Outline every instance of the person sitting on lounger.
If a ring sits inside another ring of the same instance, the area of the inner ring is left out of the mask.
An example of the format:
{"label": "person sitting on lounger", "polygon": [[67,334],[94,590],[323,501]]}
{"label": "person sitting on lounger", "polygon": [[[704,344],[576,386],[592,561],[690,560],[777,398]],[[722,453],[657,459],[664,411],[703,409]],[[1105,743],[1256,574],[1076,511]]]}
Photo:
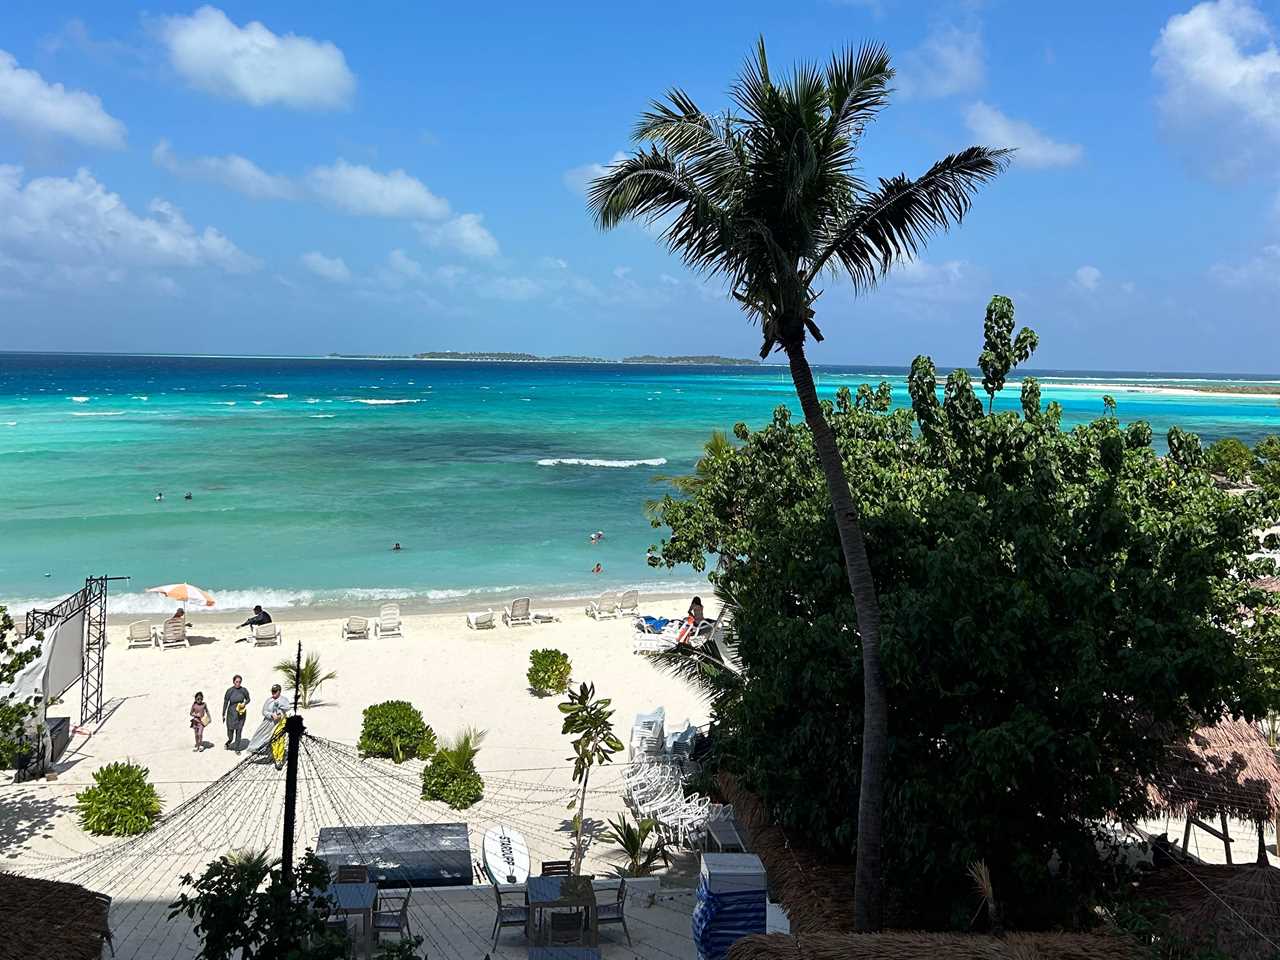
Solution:
{"label": "person sitting on lounger", "polygon": [[237,626],[242,627],[248,626],[253,627],[273,622],[271,616],[259,605],[255,605],[253,609],[253,615]]}
{"label": "person sitting on lounger", "polygon": [[700,623],[705,619],[703,606],[700,596],[693,597],[688,611],[687,616],[692,619],[695,625]]}

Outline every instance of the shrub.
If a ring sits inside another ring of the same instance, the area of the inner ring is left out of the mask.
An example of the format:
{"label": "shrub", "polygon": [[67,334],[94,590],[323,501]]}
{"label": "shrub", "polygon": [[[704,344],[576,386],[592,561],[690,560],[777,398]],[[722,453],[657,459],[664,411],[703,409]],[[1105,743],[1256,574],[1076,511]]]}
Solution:
{"label": "shrub", "polygon": [[1206,451],[1206,462],[1210,472],[1234,481],[1243,481],[1248,478],[1254,463],[1254,454],[1246,444],[1234,437],[1226,437],[1213,442]]}
{"label": "shrub", "polygon": [[358,747],[361,755],[388,758],[399,764],[410,758],[428,759],[435,754],[437,745],[435,733],[424,721],[421,712],[410,703],[403,701],[388,701],[367,707],[363,712],[363,722]]}
{"label": "shrub", "polygon": [[484,781],[475,769],[474,760],[486,732],[467,727],[456,737],[442,745],[423,772],[422,799],[445,803],[453,809],[460,810],[468,808],[483,798]]}
{"label": "shrub", "polygon": [[564,693],[570,685],[571,664],[568,656],[563,652],[553,649],[539,649],[530,652],[530,666],[527,673],[527,677],[530,688],[537,694],[542,696]]}
{"label": "shrub", "polygon": [[142,833],[150,829],[160,815],[162,803],[154,787],[147,779],[150,770],[142,766],[126,762],[115,762],[101,768],[93,773],[94,785],[76,795],[79,816],[84,829],[95,835],[126,836]]}

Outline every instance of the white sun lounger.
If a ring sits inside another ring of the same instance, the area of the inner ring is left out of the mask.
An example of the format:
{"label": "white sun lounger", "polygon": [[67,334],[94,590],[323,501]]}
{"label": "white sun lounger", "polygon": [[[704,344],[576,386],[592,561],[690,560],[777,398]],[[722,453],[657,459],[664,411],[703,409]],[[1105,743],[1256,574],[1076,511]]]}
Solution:
{"label": "white sun lounger", "polygon": [[384,604],[380,610],[378,621],[375,627],[375,635],[382,637],[403,637],[400,609],[397,604]]}
{"label": "white sun lounger", "polygon": [[278,625],[275,622],[255,625],[253,629],[253,638],[254,646],[265,646],[278,645],[282,643],[282,633]]}
{"label": "white sun lounger", "polygon": [[619,602],[617,594],[606,591],[598,599],[589,602],[585,611],[587,615],[597,620],[616,618],[619,616]]}
{"label": "white sun lounger", "polygon": [[503,616],[503,622],[509,627],[517,625],[532,625],[534,620],[530,612],[530,597],[516,598],[510,606],[504,609]]}
{"label": "white sun lounger", "polygon": [[136,621],[129,624],[128,629],[127,648],[153,648],[156,642],[155,637],[155,631],[150,621]]}
{"label": "white sun lounger", "polygon": [[342,640],[359,639],[369,639],[369,621],[365,618],[352,616],[348,618],[342,628]]}
{"label": "white sun lounger", "polygon": [[190,647],[186,632],[186,618],[171,618],[164,621],[156,636],[158,644],[162,650],[176,647]]}
{"label": "white sun lounger", "polygon": [[639,595],[637,590],[628,590],[620,594],[617,609],[619,615],[637,615],[639,607]]}
{"label": "white sun lounger", "polygon": [[476,630],[495,628],[496,624],[494,611],[489,610],[485,612],[472,612],[467,614],[467,624],[469,628]]}

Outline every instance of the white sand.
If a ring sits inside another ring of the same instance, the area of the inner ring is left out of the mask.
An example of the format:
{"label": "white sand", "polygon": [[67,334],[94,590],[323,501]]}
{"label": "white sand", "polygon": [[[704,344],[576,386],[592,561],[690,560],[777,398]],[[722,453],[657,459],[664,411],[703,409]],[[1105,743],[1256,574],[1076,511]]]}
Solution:
{"label": "white sand", "polygon": [[[469,725],[488,730],[476,766],[497,785],[474,810],[423,819],[468,820],[476,856],[486,823],[508,815],[521,824],[523,797],[528,797],[529,844],[535,872],[540,859],[566,859],[569,848],[564,801],[572,792],[569,738],[560,733],[559,697],[538,698],[528,691],[526,676],[530,649],[553,646],[571,656],[574,680],[593,682],[599,695],[613,698],[615,730],[626,743],[634,714],[665,705],[670,728],[687,717],[697,725],[707,721],[707,708],[695,691],[631,652],[631,620],[594,621],[576,604],[554,609],[561,622],[472,632],[459,613],[406,616],[403,638],[343,642],[340,619],[278,619],[285,639],[279,648],[235,643],[237,617],[191,613],[193,647],[173,650],[124,648],[124,621],[110,624],[105,670],[106,719],[86,735],[75,735],[55,781],[0,787],[0,832],[9,866],[44,863],[47,856],[72,857],[114,842],[91,837],[80,829],[73,810],[74,792],[91,783],[91,772],[102,764],[126,758],[146,766],[169,811],[202,790],[242,759],[223,747],[225,736],[219,717],[223,694],[233,674],[241,673],[253,699],[243,736],[253,733],[280,659],[293,659],[299,639],[305,652],[318,652],[324,669],[337,671],[304,715],[309,734],[347,744],[357,743],[363,709],[371,703],[400,698],[414,703],[440,736]],[[149,887],[144,898],[124,880],[111,881],[115,917],[132,898],[158,904],[176,894],[178,874],[212,859],[218,850],[193,850],[185,863],[175,862],[172,881]],[[593,781],[610,792],[591,795],[587,815],[601,821],[624,809],[616,785],[620,769],[604,770]],[[203,691],[215,720],[205,737],[213,746],[195,754],[187,713],[196,690]],[[587,869],[606,876],[620,852],[602,842],[591,849]],[[644,600],[642,611],[663,615],[681,613],[688,597]],[[75,688],[49,714],[77,716],[80,693]],[[512,782],[536,785],[516,798]],[[401,804],[418,804],[410,785]],[[97,887],[90,876],[77,881]],[[137,917],[155,913],[151,906]]]}

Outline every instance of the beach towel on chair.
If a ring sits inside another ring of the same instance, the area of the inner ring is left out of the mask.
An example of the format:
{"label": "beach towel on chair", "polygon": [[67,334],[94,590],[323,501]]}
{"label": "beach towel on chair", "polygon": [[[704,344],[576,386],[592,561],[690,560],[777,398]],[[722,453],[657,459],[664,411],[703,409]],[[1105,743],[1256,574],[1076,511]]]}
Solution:
{"label": "beach towel on chair", "polygon": [[638,619],[637,626],[642,632],[656,634],[661,633],[667,624],[671,622],[669,619],[665,618],[649,616],[643,616]]}

